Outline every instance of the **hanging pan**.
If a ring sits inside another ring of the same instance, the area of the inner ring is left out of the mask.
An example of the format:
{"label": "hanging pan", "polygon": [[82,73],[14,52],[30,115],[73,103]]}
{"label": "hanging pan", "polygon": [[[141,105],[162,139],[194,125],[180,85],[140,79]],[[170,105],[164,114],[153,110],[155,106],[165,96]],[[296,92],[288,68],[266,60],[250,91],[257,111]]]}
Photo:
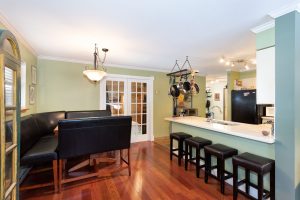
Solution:
{"label": "hanging pan", "polygon": [[180,92],[178,88],[177,89],[177,84],[176,86],[175,84],[171,86],[170,89],[170,93],[172,96],[177,98],[179,96]]}

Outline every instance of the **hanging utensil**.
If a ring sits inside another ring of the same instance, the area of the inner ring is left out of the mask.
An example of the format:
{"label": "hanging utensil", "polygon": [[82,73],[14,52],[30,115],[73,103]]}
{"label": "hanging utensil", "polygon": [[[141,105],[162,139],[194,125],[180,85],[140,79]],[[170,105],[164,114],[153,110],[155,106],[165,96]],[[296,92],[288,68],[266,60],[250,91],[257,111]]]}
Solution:
{"label": "hanging utensil", "polygon": [[183,82],[183,87],[186,92],[189,92],[191,88],[191,85],[189,81],[188,83],[187,77],[187,75],[184,83]]}
{"label": "hanging utensil", "polygon": [[177,89],[177,84],[176,86],[175,84],[171,86],[170,89],[170,93],[172,96],[177,98],[179,96],[180,92],[178,88]]}

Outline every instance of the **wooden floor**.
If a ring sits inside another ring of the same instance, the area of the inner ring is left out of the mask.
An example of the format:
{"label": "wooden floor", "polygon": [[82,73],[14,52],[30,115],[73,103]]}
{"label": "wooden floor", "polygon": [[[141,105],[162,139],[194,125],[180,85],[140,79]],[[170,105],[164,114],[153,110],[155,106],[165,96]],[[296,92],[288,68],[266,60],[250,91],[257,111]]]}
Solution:
{"label": "wooden floor", "polygon": [[[194,166],[191,166],[189,170],[185,171],[183,166],[179,167],[177,164],[177,157],[170,161],[169,158],[169,151],[163,139],[163,143],[155,142],[145,142],[133,144],[131,148],[132,174],[130,178],[128,175],[128,170],[116,173],[111,176],[104,178],[93,179],[82,182],[73,183],[70,185],[63,185],[63,191],[59,194],[54,194],[51,187],[35,190],[29,190],[21,192],[20,199],[45,200],[77,200],[81,199],[86,200],[116,199],[129,200],[136,200],[141,199],[146,200],[151,199],[156,200],[161,199],[166,200],[170,199],[174,200],[189,199],[212,200],[216,199],[221,200],[232,200],[232,186],[226,185],[224,196],[218,191],[220,190],[218,182],[210,177],[209,184],[204,184],[204,174],[201,169],[200,179],[195,177],[195,173]],[[239,199],[245,199],[240,194]],[[42,174],[39,178],[43,179]]]}

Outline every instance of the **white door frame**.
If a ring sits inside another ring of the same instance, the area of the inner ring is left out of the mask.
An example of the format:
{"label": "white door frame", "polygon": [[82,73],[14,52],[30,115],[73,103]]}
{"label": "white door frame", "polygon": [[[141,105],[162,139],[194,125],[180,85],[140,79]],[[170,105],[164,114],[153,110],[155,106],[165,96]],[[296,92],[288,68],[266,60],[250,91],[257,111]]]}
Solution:
{"label": "white door frame", "polygon": [[[131,81],[134,80],[139,81],[143,81],[147,82],[147,109],[150,111],[147,111],[149,116],[149,123],[150,121],[149,128],[149,133],[147,133],[148,137],[147,138],[143,137],[135,138],[132,137],[131,141],[132,143],[136,142],[145,141],[154,141],[153,128],[153,85],[154,77],[136,76],[127,75],[113,74],[107,74],[100,82],[100,110],[105,110],[106,108],[106,95],[104,95],[106,90],[106,80],[111,79],[120,80],[118,81],[123,80],[127,82],[127,80]],[[127,98],[128,89],[128,85],[127,88],[124,88],[124,97]],[[128,106],[124,106],[126,110],[124,110],[124,114],[125,113],[129,110],[125,107],[130,107],[129,104]],[[132,102],[128,102],[126,103],[130,103]]]}

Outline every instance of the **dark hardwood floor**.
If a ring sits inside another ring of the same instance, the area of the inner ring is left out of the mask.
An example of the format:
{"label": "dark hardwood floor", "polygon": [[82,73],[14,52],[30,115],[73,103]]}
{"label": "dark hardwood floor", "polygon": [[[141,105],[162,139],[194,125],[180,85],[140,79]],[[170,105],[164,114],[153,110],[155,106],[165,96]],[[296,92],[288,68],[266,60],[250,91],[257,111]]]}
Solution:
{"label": "dark hardwood floor", "polygon": [[[209,180],[209,184],[204,184],[204,173],[202,169],[200,178],[195,178],[195,167],[191,166],[188,171],[185,171],[183,165],[180,168],[177,164],[177,157],[170,161],[169,158],[169,151],[166,144],[161,144],[157,142],[143,142],[134,144],[131,148],[132,174],[129,178],[128,171],[124,170],[105,177],[72,183],[63,186],[63,191],[59,194],[53,193],[52,187],[23,191],[20,195],[20,199],[43,200],[77,200],[81,199],[88,200],[114,199],[135,200],[141,199],[146,200],[151,199],[156,200],[160,199],[167,200],[183,199],[218,200],[232,200],[232,187],[226,184],[225,195],[221,195],[219,185],[217,181],[211,178]],[[245,199],[240,194],[238,199]],[[44,179],[42,173],[39,179]]]}

